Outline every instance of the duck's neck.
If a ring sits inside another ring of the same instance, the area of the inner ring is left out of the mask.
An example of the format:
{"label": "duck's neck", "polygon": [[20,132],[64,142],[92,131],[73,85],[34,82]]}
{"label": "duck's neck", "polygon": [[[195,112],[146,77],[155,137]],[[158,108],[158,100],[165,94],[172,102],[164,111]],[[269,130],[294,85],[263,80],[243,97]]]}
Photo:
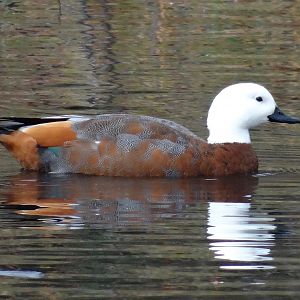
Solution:
{"label": "duck's neck", "polygon": [[228,128],[225,126],[221,128],[210,128],[209,131],[208,143],[210,144],[225,143],[243,143],[250,144],[251,142],[249,131],[248,129],[240,128]]}

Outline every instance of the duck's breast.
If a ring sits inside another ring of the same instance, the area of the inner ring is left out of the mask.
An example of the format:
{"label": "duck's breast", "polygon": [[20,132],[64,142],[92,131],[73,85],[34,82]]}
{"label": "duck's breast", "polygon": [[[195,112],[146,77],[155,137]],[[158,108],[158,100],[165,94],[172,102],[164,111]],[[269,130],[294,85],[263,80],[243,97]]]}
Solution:
{"label": "duck's breast", "polygon": [[201,173],[207,176],[219,176],[237,174],[244,174],[257,173],[258,169],[258,160],[255,152],[251,144],[243,143],[225,143],[223,144],[203,144],[201,150],[201,158],[199,163],[200,167]]}

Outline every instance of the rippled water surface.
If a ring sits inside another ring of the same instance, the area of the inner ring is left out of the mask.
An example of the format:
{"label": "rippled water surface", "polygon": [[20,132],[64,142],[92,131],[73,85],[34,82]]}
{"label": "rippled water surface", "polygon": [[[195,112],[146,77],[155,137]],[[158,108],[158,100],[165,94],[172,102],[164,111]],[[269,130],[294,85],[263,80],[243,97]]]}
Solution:
{"label": "rippled water surface", "polygon": [[[300,291],[300,186],[300,126],[269,124],[252,131],[252,140],[260,161],[260,170],[258,176],[235,176],[226,178],[160,179],[130,179],[24,173],[4,149],[0,148],[0,298],[7,299],[290,299],[298,299]],[[251,81],[263,84],[271,91],[280,107],[287,113],[300,116],[299,90],[300,48],[299,40],[300,1],[133,1],[69,1],[5,0],[0,3],[1,23],[0,58],[0,115],[32,116],[68,114],[94,114],[112,112],[139,113],[167,118],[181,123],[203,137],[207,136],[205,124],[207,110],[214,95],[227,84],[242,81]]]}

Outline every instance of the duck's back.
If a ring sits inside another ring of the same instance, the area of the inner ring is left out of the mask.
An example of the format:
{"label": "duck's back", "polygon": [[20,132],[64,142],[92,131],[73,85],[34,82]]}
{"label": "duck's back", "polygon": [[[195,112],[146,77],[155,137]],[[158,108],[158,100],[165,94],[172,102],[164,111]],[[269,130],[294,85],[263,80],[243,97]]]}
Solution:
{"label": "duck's back", "polygon": [[135,135],[141,139],[159,139],[157,140],[169,139],[175,142],[178,140],[187,142],[192,138],[198,138],[197,136],[185,127],[175,122],[169,120],[147,116],[132,115],[126,114],[102,114],[104,115],[99,115],[92,118],[86,118],[82,117],[71,119],[73,129],[76,133],[78,139],[87,139],[95,141],[98,141],[104,138],[116,138],[120,135],[125,134],[130,134]]}

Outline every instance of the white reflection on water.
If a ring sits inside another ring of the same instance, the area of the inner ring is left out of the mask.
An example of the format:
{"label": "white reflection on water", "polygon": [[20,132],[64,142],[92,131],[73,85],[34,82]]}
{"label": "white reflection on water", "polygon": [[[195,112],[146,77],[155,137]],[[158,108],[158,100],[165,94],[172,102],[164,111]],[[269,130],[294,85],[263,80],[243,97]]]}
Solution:
{"label": "white reflection on water", "polygon": [[45,275],[42,273],[37,271],[33,271],[27,270],[28,271],[20,270],[0,270],[0,276],[14,277],[23,278],[27,278],[38,279],[43,277]]}
{"label": "white reflection on water", "polygon": [[247,263],[252,262],[272,261],[271,250],[275,243],[275,238],[273,233],[276,228],[274,224],[275,219],[263,213],[250,212],[251,203],[246,203],[210,202],[208,212],[208,227],[207,231],[210,242],[210,250],[214,252],[215,258],[234,262],[234,265],[227,266],[225,265],[221,266],[222,269],[259,269],[274,268],[273,266],[255,265],[246,265],[236,264],[239,262]]}

